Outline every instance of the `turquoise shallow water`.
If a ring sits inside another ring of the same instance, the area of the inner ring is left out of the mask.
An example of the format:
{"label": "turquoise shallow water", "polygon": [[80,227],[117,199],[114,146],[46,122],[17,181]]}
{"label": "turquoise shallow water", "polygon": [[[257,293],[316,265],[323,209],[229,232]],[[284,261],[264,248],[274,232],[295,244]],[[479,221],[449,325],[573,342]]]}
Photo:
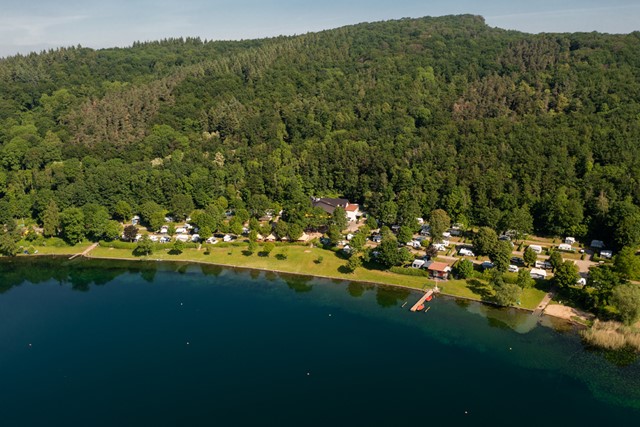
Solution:
{"label": "turquoise shallow water", "polygon": [[409,425],[417,423],[459,425],[636,425],[640,419],[640,362],[626,359],[586,349],[572,329],[541,327],[527,314],[437,297],[428,313],[411,313],[406,309],[419,297],[415,293],[387,288],[193,265],[19,259],[0,263],[0,426],[232,425]]}

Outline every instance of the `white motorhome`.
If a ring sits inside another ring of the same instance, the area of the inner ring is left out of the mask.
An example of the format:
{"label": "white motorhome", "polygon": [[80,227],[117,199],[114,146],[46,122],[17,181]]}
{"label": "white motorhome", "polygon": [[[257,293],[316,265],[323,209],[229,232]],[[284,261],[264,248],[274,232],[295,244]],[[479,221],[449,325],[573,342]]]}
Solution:
{"label": "white motorhome", "polygon": [[538,245],[529,245],[529,249],[530,247],[534,252],[538,254],[542,253],[542,247]]}

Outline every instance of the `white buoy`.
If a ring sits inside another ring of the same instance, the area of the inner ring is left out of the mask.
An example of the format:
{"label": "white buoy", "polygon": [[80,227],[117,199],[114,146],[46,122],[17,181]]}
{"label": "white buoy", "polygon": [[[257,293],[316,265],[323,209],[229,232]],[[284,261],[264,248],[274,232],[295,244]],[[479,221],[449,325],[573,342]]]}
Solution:
{"label": "white buoy", "polygon": [[189,345],[191,343],[188,342],[185,344]]}

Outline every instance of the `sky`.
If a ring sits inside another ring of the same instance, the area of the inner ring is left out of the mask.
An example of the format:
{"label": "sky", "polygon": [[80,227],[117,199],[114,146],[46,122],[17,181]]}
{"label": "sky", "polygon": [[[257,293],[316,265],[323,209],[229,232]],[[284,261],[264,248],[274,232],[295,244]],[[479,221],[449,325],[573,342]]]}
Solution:
{"label": "sky", "polygon": [[171,37],[197,36],[209,40],[247,39],[284,35],[301,34],[358,23],[410,17],[437,16],[468,13],[484,16],[488,25],[532,33],[547,32],[588,32],[627,33],[640,30],[640,0],[314,0],[47,0],[0,0],[0,57],[58,47],[79,45],[95,48],[129,46],[135,41],[148,41]]}

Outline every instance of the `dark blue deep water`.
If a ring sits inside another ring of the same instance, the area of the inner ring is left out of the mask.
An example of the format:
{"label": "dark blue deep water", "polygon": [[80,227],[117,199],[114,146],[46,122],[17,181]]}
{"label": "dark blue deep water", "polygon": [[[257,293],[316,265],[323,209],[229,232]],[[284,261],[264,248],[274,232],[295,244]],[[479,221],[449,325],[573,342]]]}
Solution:
{"label": "dark blue deep water", "polygon": [[433,301],[429,313],[410,313],[407,309],[418,295],[404,290],[193,265],[19,259],[0,262],[0,426],[216,426],[261,425],[265,426],[494,425],[545,426],[640,425],[640,363],[631,355],[605,353],[585,348],[576,332],[566,325],[538,326],[531,315],[442,298]]}

